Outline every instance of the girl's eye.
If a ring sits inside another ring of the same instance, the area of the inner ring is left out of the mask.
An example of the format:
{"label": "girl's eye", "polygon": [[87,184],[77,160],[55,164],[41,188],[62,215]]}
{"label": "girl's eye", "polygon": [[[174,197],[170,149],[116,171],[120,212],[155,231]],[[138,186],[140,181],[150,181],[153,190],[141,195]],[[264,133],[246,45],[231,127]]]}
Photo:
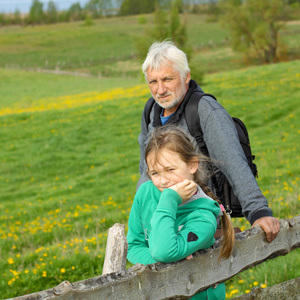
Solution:
{"label": "girl's eye", "polygon": [[153,172],[152,174],[151,172],[151,176],[155,176],[159,174],[157,172]]}
{"label": "girl's eye", "polygon": [[171,172],[175,170],[176,169],[172,168],[167,170],[169,171],[170,172]]}

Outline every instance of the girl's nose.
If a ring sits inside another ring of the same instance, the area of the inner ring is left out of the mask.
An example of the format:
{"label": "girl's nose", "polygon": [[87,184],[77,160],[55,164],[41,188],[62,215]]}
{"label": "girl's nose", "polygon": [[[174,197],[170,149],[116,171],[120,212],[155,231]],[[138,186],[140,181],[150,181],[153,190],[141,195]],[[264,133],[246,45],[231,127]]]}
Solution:
{"label": "girl's nose", "polygon": [[160,181],[162,186],[165,187],[167,187],[170,182],[170,178],[169,180],[168,176],[164,175],[161,175]]}

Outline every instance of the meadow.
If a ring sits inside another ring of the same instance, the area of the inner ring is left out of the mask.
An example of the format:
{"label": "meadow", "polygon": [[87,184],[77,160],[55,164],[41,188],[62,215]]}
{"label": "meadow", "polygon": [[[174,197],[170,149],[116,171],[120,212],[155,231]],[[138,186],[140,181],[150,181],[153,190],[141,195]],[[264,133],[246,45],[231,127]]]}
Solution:
{"label": "meadow", "polygon": [[[149,93],[146,84],[136,84],[130,87],[116,85],[106,90],[91,86],[83,92],[61,96],[35,98],[26,104],[26,96],[10,104],[1,105],[1,152],[0,253],[1,257],[0,268],[1,276],[0,283],[1,299],[12,297],[50,288],[65,280],[73,282],[100,275],[104,257],[107,230],[116,222],[126,224],[134,195],[138,174],[139,149],[137,141],[142,110]],[[299,108],[297,104],[299,96],[300,61],[292,62],[209,75],[203,88],[217,97],[230,113],[243,119],[249,128],[253,149],[259,169],[258,182],[277,218],[290,218],[296,216],[299,211],[299,154],[297,150],[299,143]],[[267,286],[299,276],[299,269],[294,262],[299,260],[299,251],[295,249],[292,253],[242,273],[227,283],[228,298],[241,294],[257,285]],[[47,74],[39,75],[23,72],[21,77],[15,76],[11,82],[6,81],[5,87],[13,94],[19,80],[28,80],[28,89],[33,92],[44,81],[49,89],[54,88],[60,79],[67,81],[66,77]],[[251,226],[243,219],[233,220],[244,230]],[[75,90],[80,78],[68,77]],[[1,70],[1,77],[10,76],[12,71]],[[65,93],[71,87],[65,86]],[[39,80],[31,80],[35,75]],[[103,79],[98,79],[99,86]]]}
{"label": "meadow", "polygon": [[[143,106],[150,95],[147,87],[138,76],[140,65],[136,58],[133,44],[135,33],[143,34],[147,24],[138,26],[137,17],[130,17],[99,20],[95,26],[86,27],[79,23],[21,28],[17,27],[0,28],[0,65],[19,68],[59,68],[70,71],[91,72],[96,77],[83,77],[37,73],[26,70],[0,68],[0,89],[1,93],[0,110],[0,160],[1,164],[0,183],[0,299],[5,299],[51,288],[66,280],[73,282],[101,275],[104,259],[107,231],[115,223],[122,223],[126,226],[138,179],[139,147],[137,142]],[[246,123],[259,171],[258,182],[276,217],[281,218],[290,218],[299,214],[300,203],[299,188],[299,155],[300,129],[299,122],[300,60],[271,65],[244,68],[245,64],[240,56],[230,52],[227,44],[222,45],[226,32],[215,23],[211,25],[191,15],[189,42],[199,50],[193,59],[200,61],[207,70],[218,70],[223,72],[207,74],[202,87],[206,92],[214,94],[231,115],[239,117]],[[265,287],[300,276],[299,267],[295,262],[299,261],[300,253],[298,248],[285,256],[270,261],[237,275],[226,283],[228,299],[247,292],[256,286]],[[297,24],[288,26],[285,38],[298,46],[296,39],[291,38],[299,28]],[[243,217],[232,221],[244,230],[251,227]],[[197,40],[197,30],[204,36]],[[152,16],[147,16],[149,25]],[[217,45],[212,46],[211,39]]]}

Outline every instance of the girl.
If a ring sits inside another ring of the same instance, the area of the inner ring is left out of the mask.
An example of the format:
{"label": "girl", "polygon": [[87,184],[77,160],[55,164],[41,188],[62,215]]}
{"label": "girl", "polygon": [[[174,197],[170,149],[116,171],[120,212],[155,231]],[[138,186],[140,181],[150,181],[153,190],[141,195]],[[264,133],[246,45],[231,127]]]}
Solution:
{"label": "girl", "polygon": [[[145,151],[145,158],[148,168],[148,174],[151,180],[141,185],[135,196],[128,223],[129,228],[127,237],[128,243],[128,259],[132,264],[140,263],[144,265],[159,262],[169,263],[183,259],[191,259],[193,253],[200,249],[205,249],[211,247],[215,241],[214,236],[217,226],[216,217],[222,215],[221,219],[223,235],[223,244],[219,258],[228,258],[232,251],[234,243],[234,232],[228,216],[220,210],[219,201],[203,183],[201,179],[205,174],[202,162],[207,162],[208,158],[196,152],[188,136],[176,126],[165,126],[154,129]],[[192,299],[225,299],[225,284],[223,283],[214,288],[210,288],[193,296]]]}

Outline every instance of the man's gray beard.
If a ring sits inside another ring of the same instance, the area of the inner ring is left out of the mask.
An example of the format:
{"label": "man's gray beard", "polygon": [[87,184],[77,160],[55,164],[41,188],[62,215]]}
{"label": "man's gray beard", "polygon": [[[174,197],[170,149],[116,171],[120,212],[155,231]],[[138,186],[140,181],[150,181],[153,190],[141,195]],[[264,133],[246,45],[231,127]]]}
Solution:
{"label": "man's gray beard", "polygon": [[158,104],[160,106],[165,109],[171,109],[177,106],[179,102],[180,103],[181,102],[181,98],[177,99],[175,99],[174,102],[173,102],[170,104],[166,106],[167,105],[163,105],[163,104],[156,101]]}
{"label": "man's gray beard", "polygon": [[154,97],[153,93],[152,96],[155,100],[158,105],[165,109],[171,109],[177,106],[183,99],[186,93],[185,86],[184,88],[184,84],[182,81],[182,92],[179,97],[179,98],[173,100],[172,104],[171,102],[168,106],[166,106],[161,103],[157,101],[156,97]]}

